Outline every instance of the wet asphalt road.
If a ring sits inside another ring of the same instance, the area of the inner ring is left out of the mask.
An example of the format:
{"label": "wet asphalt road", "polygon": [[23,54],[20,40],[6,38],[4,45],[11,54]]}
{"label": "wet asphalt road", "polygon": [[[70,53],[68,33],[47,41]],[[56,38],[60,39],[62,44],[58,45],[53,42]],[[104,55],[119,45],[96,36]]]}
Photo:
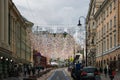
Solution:
{"label": "wet asphalt road", "polygon": [[56,70],[49,78],[48,80],[71,80],[65,72],[64,70]]}

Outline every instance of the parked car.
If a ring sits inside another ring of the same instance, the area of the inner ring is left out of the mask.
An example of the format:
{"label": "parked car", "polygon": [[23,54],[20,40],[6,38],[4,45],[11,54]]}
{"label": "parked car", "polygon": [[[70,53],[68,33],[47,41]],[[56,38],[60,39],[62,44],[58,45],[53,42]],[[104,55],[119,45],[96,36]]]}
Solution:
{"label": "parked car", "polygon": [[80,80],[101,80],[100,73],[99,71],[96,67],[90,66],[86,67],[84,67],[81,72],[80,76]]}

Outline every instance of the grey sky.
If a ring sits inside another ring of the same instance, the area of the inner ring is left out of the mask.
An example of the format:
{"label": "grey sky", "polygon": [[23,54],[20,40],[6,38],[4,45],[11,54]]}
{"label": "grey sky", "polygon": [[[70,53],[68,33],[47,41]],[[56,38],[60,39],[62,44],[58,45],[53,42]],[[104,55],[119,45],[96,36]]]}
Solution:
{"label": "grey sky", "polygon": [[80,16],[86,16],[86,15],[88,11],[89,1],[91,0],[13,0],[13,1],[16,5],[19,10],[23,16],[25,16],[28,20],[32,21],[35,25],[39,25],[54,24],[72,24],[76,25]]}
{"label": "grey sky", "polygon": [[[22,15],[30,21],[34,23],[34,26],[41,26],[46,27],[44,26],[48,25],[46,26],[51,25],[49,26],[54,25],[61,26],[61,24],[65,25],[65,27],[77,27],[78,21],[80,16],[82,16],[86,17],[88,10],[90,0],[13,0],[13,1]],[[81,43],[80,38],[82,39],[83,35],[81,33],[81,31],[75,31],[78,33],[74,33],[74,35],[79,41],[77,42]],[[82,23],[84,23],[84,19],[80,19],[82,20]],[[80,33],[81,35],[79,35]]]}

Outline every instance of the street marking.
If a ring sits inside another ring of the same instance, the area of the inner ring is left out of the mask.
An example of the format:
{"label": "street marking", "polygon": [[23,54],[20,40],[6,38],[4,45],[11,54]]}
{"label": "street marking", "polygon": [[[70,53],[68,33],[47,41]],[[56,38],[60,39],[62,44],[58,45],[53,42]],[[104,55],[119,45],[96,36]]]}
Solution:
{"label": "street marking", "polygon": [[65,76],[65,80],[70,80],[68,75],[67,75],[65,71],[62,71]]}
{"label": "street marking", "polygon": [[47,80],[51,80],[52,78],[55,74],[57,70],[55,70],[53,74],[52,73],[52,77],[51,75]]}
{"label": "street marking", "polygon": [[57,76],[57,80],[60,80],[59,76]]}

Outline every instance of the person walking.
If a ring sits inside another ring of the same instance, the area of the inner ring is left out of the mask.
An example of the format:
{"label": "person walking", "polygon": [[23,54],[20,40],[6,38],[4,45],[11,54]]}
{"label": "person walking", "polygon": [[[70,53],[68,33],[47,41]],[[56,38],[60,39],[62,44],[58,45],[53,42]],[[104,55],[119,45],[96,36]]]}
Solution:
{"label": "person walking", "polygon": [[100,66],[99,70],[101,74],[103,71],[103,70]]}
{"label": "person walking", "polygon": [[115,70],[113,68],[109,68],[109,76],[110,80],[113,80],[115,75]]}
{"label": "person walking", "polygon": [[105,67],[104,70],[105,77],[107,77],[107,67]]}
{"label": "person walking", "polygon": [[36,68],[32,67],[32,74],[34,77],[35,73],[35,69]]}
{"label": "person walking", "polygon": [[24,70],[24,75],[26,78],[27,73],[27,69],[25,65]]}

